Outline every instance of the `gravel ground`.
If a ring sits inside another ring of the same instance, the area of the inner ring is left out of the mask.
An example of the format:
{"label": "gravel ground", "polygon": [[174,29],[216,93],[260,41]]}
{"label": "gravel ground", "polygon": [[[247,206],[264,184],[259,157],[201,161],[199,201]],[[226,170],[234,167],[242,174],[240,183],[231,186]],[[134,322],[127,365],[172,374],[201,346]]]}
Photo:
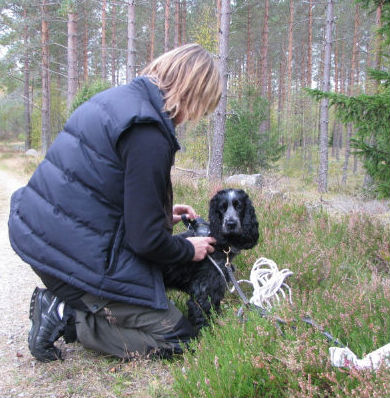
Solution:
{"label": "gravel ground", "polygon": [[[30,366],[33,372],[34,363],[31,359],[26,342],[30,323],[28,316],[29,301],[34,287],[38,284],[38,279],[29,266],[22,262],[18,256],[14,253],[9,243],[7,226],[9,210],[9,200],[11,195],[16,189],[24,184],[24,180],[13,177],[7,172],[0,170],[0,276],[0,368],[0,397],[13,396],[15,377],[21,366]],[[15,396],[25,396],[21,390]]]}

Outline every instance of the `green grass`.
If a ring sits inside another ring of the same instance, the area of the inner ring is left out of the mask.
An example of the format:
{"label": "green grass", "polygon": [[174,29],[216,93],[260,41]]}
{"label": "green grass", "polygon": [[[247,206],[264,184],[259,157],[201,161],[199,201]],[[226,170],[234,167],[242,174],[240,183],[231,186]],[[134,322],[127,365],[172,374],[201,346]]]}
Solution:
{"label": "green grass", "polygon": [[[286,327],[282,337],[271,319],[265,319],[254,313],[246,313],[247,321],[241,324],[234,313],[241,304],[236,296],[228,295],[223,306],[224,311],[193,345],[182,361],[172,362],[171,367],[174,376],[173,393],[180,397],[366,397],[376,396],[381,397],[390,395],[389,377],[390,370],[382,369],[376,372],[337,369],[330,365],[328,349],[330,345],[322,334],[298,320],[307,313],[335,337],[339,339],[360,357],[389,342],[390,318],[389,313],[390,295],[389,282],[390,234],[388,228],[356,214],[335,220],[322,211],[309,213],[304,204],[276,199],[269,200],[256,192],[250,192],[260,224],[260,242],[254,249],[242,253],[235,261],[238,277],[248,277],[252,266],[256,259],[263,256],[273,259],[280,268],[290,268],[295,273],[287,280],[293,291],[293,306],[284,305],[275,310],[276,314],[291,322],[296,328]],[[192,204],[197,209],[205,209],[212,192],[193,188],[185,184],[176,183],[176,190],[181,202]]]}

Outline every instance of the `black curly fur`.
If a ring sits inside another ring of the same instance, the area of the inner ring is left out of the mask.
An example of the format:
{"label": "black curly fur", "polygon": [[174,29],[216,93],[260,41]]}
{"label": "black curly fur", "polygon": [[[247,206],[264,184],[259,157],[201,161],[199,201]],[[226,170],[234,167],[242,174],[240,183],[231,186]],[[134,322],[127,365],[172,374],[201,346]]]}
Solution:
{"label": "black curly fur", "polygon": [[[215,251],[211,256],[224,272],[227,281],[229,278],[225,269],[226,254],[222,251],[231,248],[230,260],[242,250],[251,248],[257,244],[259,236],[258,231],[258,224],[254,208],[248,196],[243,190],[227,189],[219,191],[211,200],[209,211],[210,233],[216,240]],[[207,320],[212,308],[218,312],[226,290],[226,283],[211,261],[206,257],[203,261],[195,263],[192,262],[186,265],[172,266],[164,268],[164,280],[166,288],[174,288],[188,293],[190,297],[187,302],[188,308],[188,318],[197,333],[203,326],[207,325]],[[180,235],[186,237],[193,235],[189,231]]]}

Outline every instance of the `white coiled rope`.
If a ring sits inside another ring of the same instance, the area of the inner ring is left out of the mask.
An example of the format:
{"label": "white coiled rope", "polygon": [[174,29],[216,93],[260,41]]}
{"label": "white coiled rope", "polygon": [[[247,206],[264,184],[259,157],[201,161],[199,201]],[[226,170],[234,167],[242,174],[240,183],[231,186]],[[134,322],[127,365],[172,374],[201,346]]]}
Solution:
{"label": "white coiled rope", "polygon": [[250,280],[239,280],[238,283],[243,283],[243,282],[251,284],[253,288],[253,294],[249,301],[253,304],[265,310],[270,310],[275,303],[280,303],[281,299],[288,297],[289,302],[292,304],[291,288],[284,282],[287,277],[291,276],[294,273],[288,269],[279,270],[275,262],[272,260],[262,257],[255,262],[250,274]]}

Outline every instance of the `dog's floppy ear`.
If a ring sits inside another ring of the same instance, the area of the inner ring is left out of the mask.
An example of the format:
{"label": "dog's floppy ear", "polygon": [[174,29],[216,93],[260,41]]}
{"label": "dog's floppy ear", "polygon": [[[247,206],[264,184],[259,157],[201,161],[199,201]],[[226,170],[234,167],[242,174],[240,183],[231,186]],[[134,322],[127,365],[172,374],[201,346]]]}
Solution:
{"label": "dog's floppy ear", "polygon": [[221,198],[226,192],[223,190],[218,192],[214,195],[210,201],[209,210],[210,235],[216,239],[219,244],[225,244],[226,240],[223,238],[222,231],[222,216],[218,209],[218,203],[220,202]]}
{"label": "dog's floppy ear", "polygon": [[255,211],[251,201],[246,193],[244,199],[245,201],[245,211],[243,219],[243,249],[249,249],[253,247],[257,244],[259,238],[258,223]]}

